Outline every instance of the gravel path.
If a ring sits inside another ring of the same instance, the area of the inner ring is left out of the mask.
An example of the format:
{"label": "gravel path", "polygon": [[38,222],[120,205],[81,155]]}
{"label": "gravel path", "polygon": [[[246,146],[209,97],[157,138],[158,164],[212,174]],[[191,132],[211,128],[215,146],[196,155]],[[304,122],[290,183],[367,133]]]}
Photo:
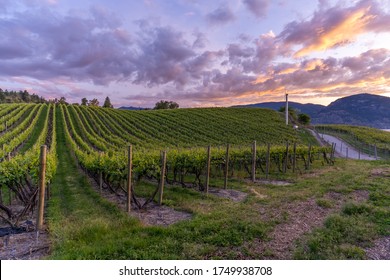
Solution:
{"label": "gravel path", "polygon": [[369,160],[376,160],[375,156],[371,156],[360,152],[345,142],[333,136],[324,134],[320,134],[326,142],[330,144],[335,143],[336,145],[336,151],[339,156],[342,157],[354,159]]}
{"label": "gravel path", "polygon": [[326,143],[330,144],[335,143],[336,145],[336,151],[335,156],[338,157],[348,158],[352,159],[371,160],[376,160],[375,156],[371,156],[360,152],[356,149],[348,144],[344,141],[336,137],[330,135],[324,134],[319,134],[315,132],[311,129],[310,131],[323,146]]}

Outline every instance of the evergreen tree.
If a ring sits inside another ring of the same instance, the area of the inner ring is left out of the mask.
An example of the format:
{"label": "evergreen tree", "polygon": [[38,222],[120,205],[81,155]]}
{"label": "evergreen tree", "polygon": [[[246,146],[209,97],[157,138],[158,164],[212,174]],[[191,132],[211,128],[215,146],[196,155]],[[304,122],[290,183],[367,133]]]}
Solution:
{"label": "evergreen tree", "polygon": [[103,107],[106,108],[113,108],[113,105],[112,105],[109,97],[107,96],[104,102]]}

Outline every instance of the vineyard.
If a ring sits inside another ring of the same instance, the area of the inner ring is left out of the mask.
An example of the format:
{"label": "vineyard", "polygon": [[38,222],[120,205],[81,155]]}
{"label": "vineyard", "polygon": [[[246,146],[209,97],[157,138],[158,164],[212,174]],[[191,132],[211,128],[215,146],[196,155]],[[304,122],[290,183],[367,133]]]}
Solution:
{"label": "vineyard", "polygon": [[[326,195],[340,189],[343,194],[360,195],[356,188],[370,186],[375,187],[374,204],[382,203],[382,189],[385,193],[388,185],[374,182],[363,186],[363,180],[355,174],[357,168],[362,175],[371,169],[362,163],[343,165],[343,160],[334,166],[334,147],[319,147],[302,131],[286,126],[281,115],[274,111],[263,109],[241,109],[219,108],[137,111],[123,111],[98,107],[48,104],[0,104],[0,197],[1,233],[7,226],[10,232],[36,230],[35,220],[40,194],[40,150],[44,144],[47,148],[45,181],[46,187],[45,230],[41,234],[48,232],[52,245],[32,245],[25,253],[10,256],[1,248],[0,257],[17,258],[43,248],[50,248],[51,258],[89,259],[102,258],[158,259],[165,258],[225,258],[243,258],[266,258],[271,250],[274,258],[292,258],[294,249],[288,248],[296,237],[290,229],[299,229],[302,222],[306,232],[320,220],[316,215],[331,213],[328,208],[340,209],[339,202]],[[378,231],[387,233],[386,210],[377,213],[375,209],[370,212],[378,216],[371,220],[378,223]],[[228,248],[243,245],[263,239],[264,245],[239,249],[234,255]],[[319,258],[302,249],[297,256],[301,258]],[[269,239],[272,229],[281,232],[281,236]],[[348,253],[338,250],[338,257],[347,259]],[[273,242],[279,242],[280,252],[273,249]],[[2,246],[19,246],[19,242],[15,241]],[[345,170],[342,176],[338,176],[340,168]],[[340,244],[345,247],[345,239],[340,239]],[[320,197],[313,204],[312,196]],[[364,254],[359,253],[357,258],[364,258]]]}
{"label": "vineyard", "polygon": [[[133,189],[135,184],[143,179],[161,181],[161,151],[166,149],[168,156],[165,164],[166,171],[164,178],[169,184],[179,184],[185,187],[190,185],[204,191],[208,184],[209,178],[205,178],[206,173],[210,176],[225,176],[226,180],[233,177],[250,177],[254,180],[261,172],[267,176],[274,173],[299,172],[308,168],[313,160],[321,158],[330,164],[331,158],[329,148],[311,147],[301,141],[297,132],[285,126],[279,115],[274,111],[254,109],[230,109],[224,108],[134,112],[83,106],[27,105],[17,104],[0,106],[0,117],[2,121],[0,144],[0,161],[1,208],[6,214],[1,216],[12,226],[16,226],[21,217],[34,207],[38,190],[37,185],[40,146],[46,144],[49,150],[47,163],[46,182],[49,183],[56,170],[56,136],[53,127],[58,117],[58,122],[63,128],[67,142],[82,168],[99,183],[100,188],[108,188],[115,193],[126,193],[125,185],[128,174],[128,160],[127,146],[131,144],[134,149],[132,155]],[[6,206],[7,197],[10,205],[13,198],[22,201],[24,208],[18,213],[14,213],[12,207]],[[131,199],[140,207],[134,194]],[[154,199],[153,194],[149,201]]]}

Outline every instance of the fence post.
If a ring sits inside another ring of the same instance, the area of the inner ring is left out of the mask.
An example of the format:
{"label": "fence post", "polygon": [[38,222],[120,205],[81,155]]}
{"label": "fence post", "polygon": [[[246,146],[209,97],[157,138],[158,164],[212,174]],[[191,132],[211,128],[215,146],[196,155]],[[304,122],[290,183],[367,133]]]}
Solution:
{"label": "fence post", "polygon": [[346,147],[346,157],[348,160],[348,147]]}
{"label": "fence post", "polygon": [[[103,173],[101,169],[99,172],[99,192],[102,193],[103,185]],[[99,154],[99,165],[100,165],[102,153],[100,151]]]}
{"label": "fence post", "polygon": [[294,142],[293,149],[293,168],[292,166],[293,170],[293,173],[295,173],[296,165],[296,142]]}
{"label": "fence post", "polygon": [[309,144],[308,151],[308,159],[307,163],[308,161],[307,165],[307,169],[310,169],[311,159],[311,144]]}
{"label": "fence post", "polygon": [[159,193],[159,197],[158,204],[161,205],[162,205],[163,198],[163,194],[165,179],[166,160],[166,151],[164,151],[162,152],[161,165],[161,173],[160,180]]}
{"label": "fence post", "polygon": [[377,160],[378,159],[377,150],[377,146],[375,143],[374,145],[375,159]]}
{"label": "fence post", "polygon": [[252,150],[252,172],[251,176],[252,178],[252,182],[255,182],[256,176],[256,147],[256,141],[253,141]]}
{"label": "fence post", "polygon": [[266,179],[268,179],[270,167],[270,143],[268,143],[267,146],[266,164]]}
{"label": "fence post", "polygon": [[285,160],[284,162],[283,171],[285,174],[287,171],[288,159],[289,153],[288,148],[289,150],[289,143],[287,140],[286,145]]}
{"label": "fence post", "polygon": [[131,191],[132,173],[132,145],[129,145],[128,148],[128,161],[127,168],[128,166],[127,175],[128,173],[127,180],[127,212],[130,213],[131,211],[131,195],[132,195]]}
{"label": "fence post", "polygon": [[224,185],[224,189],[227,189],[228,176],[229,166],[229,144],[227,144],[226,149],[225,166],[225,176]]}
{"label": "fence post", "polygon": [[211,167],[211,148],[210,144],[207,148],[207,158],[206,175],[206,186],[205,190],[206,194],[208,194],[209,188],[210,169]]}
{"label": "fence post", "polygon": [[38,212],[36,226],[37,231],[41,230],[43,225],[44,211],[45,190],[45,183],[46,163],[46,152],[47,148],[46,144],[41,146],[40,157],[40,163],[39,184],[39,197]]}
{"label": "fence post", "polygon": [[338,143],[332,143],[334,144],[331,155],[331,160],[334,161],[335,155],[337,144]]}

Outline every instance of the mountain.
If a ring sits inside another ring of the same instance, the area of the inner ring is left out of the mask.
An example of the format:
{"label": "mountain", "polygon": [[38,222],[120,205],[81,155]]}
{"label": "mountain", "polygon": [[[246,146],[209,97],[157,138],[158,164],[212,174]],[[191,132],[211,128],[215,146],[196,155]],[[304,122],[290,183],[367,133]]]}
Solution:
{"label": "mountain", "polygon": [[[313,116],[326,107],[322,105],[307,103],[309,104],[303,104],[295,102],[289,102],[289,107],[290,107],[302,113],[309,114],[307,115]],[[266,108],[275,110],[279,110],[280,108],[285,106],[285,102],[264,102],[266,103],[262,103],[243,105],[234,106],[232,107],[257,108]]]}
{"label": "mountain", "polygon": [[[311,116],[311,122],[314,124],[342,124],[366,126],[384,129],[385,128],[390,128],[390,98],[366,93],[362,93],[338,99],[327,106],[325,106],[314,104],[302,104],[294,102],[289,102],[289,106],[303,113],[305,113]],[[285,105],[285,102],[267,102],[233,107],[247,107],[268,108],[276,110]]]}
{"label": "mountain", "polygon": [[340,124],[359,125],[380,128],[390,128],[390,98],[366,93],[363,93],[338,99],[327,106],[316,114],[312,115],[312,123],[331,124]]}

